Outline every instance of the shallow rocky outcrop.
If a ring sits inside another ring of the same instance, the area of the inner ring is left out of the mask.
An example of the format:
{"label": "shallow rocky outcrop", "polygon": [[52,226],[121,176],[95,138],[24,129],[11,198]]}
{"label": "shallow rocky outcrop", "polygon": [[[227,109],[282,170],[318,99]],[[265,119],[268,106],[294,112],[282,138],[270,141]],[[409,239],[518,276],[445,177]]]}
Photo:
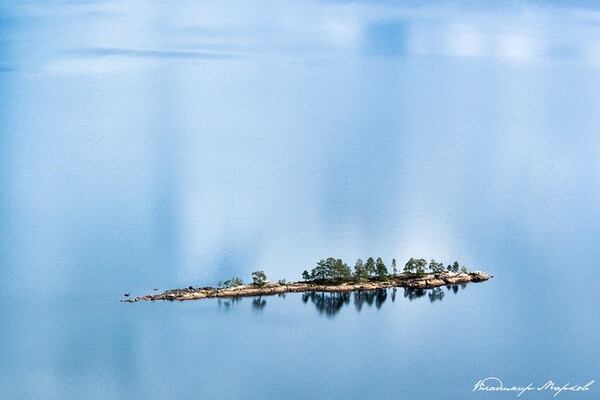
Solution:
{"label": "shallow rocky outcrop", "polygon": [[390,276],[389,281],[349,282],[338,284],[328,284],[324,285],[307,282],[293,282],[285,284],[266,282],[263,286],[259,287],[252,285],[243,285],[221,289],[210,287],[190,287],[183,289],[168,290],[162,293],[142,296],[124,300],[131,303],[143,300],[149,301],[162,300],[178,301],[218,297],[218,298],[237,297],[260,296],[294,292],[344,292],[382,289],[392,287],[424,288],[432,288],[452,284],[458,284],[472,282],[480,282],[488,280],[489,276],[482,271],[467,273],[457,273],[449,272],[424,274],[420,277],[413,274],[402,274]]}

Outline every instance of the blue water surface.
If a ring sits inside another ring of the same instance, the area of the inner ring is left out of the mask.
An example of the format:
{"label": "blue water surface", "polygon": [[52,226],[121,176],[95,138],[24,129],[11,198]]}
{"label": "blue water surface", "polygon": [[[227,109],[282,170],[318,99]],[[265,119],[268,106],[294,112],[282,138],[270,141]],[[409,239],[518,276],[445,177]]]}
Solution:
{"label": "blue water surface", "polygon": [[[165,398],[258,399],[378,398],[389,399],[512,399],[518,393],[472,391],[478,380],[496,376],[507,386],[583,384],[600,379],[599,311],[600,163],[600,12],[585,2],[438,2],[312,1],[226,2],[106,1],[5,1],[0,4],[0,288],[0,397],[10,399],[156,399]],[[381,256],[387,264],[415,257],[462,263],[495,276],[487,282],[414,294],[403,289],[360,295],[293,294],[231,301],[212,299],[189,302],[121,303],[124,292],[140,295],[177,287],[213,285],[237,275],[249,282],[251,272],[262,268],[270,279],[299,280],[301,271],[330,256],[348,261]],[[600,399],[600,382],[587,392],[561,392],[556,399]],[[553,391],[525,392],[519,399],[550,399]]]}

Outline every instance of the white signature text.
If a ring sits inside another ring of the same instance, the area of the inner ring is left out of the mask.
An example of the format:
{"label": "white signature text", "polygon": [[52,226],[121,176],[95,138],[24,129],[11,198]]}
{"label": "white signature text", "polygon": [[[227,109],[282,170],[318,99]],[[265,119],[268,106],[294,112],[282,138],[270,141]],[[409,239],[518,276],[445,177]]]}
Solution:
{"label": "white signature text", "polygon": [[473,388],[473,392],[478,391],[497,391],[516,392],[517,397],[521,397],[525,393],[532,391],[548,391],[555,392],[554,397],[558,396],[561,392],[588,392],[595,381],[593,379],[583,386],[567,383],[561,386],[562,385],[557,384],[551,380],[540,386],[535,386],[532,382],[527,385],[515,386],[504,385],[500,379],[495,377],[489,377],[477,382]]}

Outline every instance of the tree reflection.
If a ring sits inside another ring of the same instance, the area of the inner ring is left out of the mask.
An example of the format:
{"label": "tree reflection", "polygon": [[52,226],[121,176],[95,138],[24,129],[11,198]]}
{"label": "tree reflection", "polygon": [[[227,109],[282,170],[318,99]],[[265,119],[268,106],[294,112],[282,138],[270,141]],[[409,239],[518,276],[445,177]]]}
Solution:
{"label": "tree reflection", "polygon": [[360,311],[365,304],[372,307],[373,303],[378,310],[387,299],[388,293],[387,289],[379,289],[381,290],[359,291],[350,293],[348,292],[306,292],[302,294],[302,301],[307,304],[309,300],[315,305],[318,312],[329,317],[333,317],[345,306],[349,305],[352,299],[356,310]]}
{"label": "tree reflection", "polygon": [[383,303],[386,301],[387,297],[387,290],[385,289],[381,289],[383,290],[378,290],[376,291],[375,300],[375,304],[378,310],[379,309],[380,309]]}
{"label": "tree reflection", "polygon": [[[345,292],[340,293],[322,292],[304,292],[301,297],[303,303],[312,302],[319,313],[328,317],[332,317],[339,313],[343,307],[349,305],[352,298],[355,309],[360,312],[366,304],[369,308],[374,304],[377,309],[380,309],[387,299],[389,293],[393,303],[397,295],[398,288],[392,289],[386,289],[355,291],[351,293]],[[442,300],[446,294],[442,286],[430,289],[416,288],[404,288],[404,297],[410,301],[426,296],[428,297],[431,303]],[[459,285],[448,285],[446,290],[457,293]]]}
{"label": "tree reflection", "polygon": [[305,292],[302,297],[302,298],[305,303],[310,299],[318,310],[319,314],[323,314],[329,317],[333,317],[341,310],[344,305],[348,305],[350,302],[350,293],[346,292]]}
{"label": "tree reflection", "polygon": [[310,292],[303,292],[302,295],[302,299],[303,303],[307,303],[310,298]]}
{"label": "tree reflection", "polygon": [[410,301],[412,301],[419,298],[424,296],[428,292],[424,289],[420,288],[404,288],[404,297],[408,299]]}
{"label": "tree reflection", "polygon": [[[380,310],[389,297],[395,303],[399,288],[387,288],[389,289],[366,290],[350,292],[303,292],[301,295],[302,302],[306,304],[311,303],[315,306],[319,314],[324,315],[329,318],[336,316],[343,308],[352,302],[356,310],[360,312],[364,306],[370,307],[374,305],[376,309]],[[446,292],[458,293],[459,287],[463,288],[467,285],[461,285],[455,284],[445,286],[446,290],[442,287],[437,287],[429,289],[419,288],[403,288],[403,297],[411,301],[427,296],[431,304],[444,299]],[[253,310],[258,311],[262,311],[265,307],[267,302],[263,296],[253,297],[251,305]],[[223,299],[218,299],[219,307],[223,307],[227,310],[232,307],[242,299],[238,297]],[[278,297],[285,299],[287,294],[278,294]]]}
{"label": "tree reflection", "polygon": [[255,297],[252,302],[252,308],[259,311],[263,309],[266,305],[266,300],[259,296],[260,297]]}
{"label": "tree reflection", "polygon": [[[354,292],[354,304],[357,311],[361,311],[364,303],[371,307],[374,302],[379,305],[377,307],[379,309],[385,300],[380,294],[380,300],[376,300],[379,291],[375,290],[369,290],[365,291],[360,291]],[[385,292],[385,289],[380,290]]]}
{"label": "tree reflection", "polygon": [[229,309],[237,304],[241,299],[241,297],[231,297],[229,298],[218,298],[218,305],[220,309],[222,306],[225,310],[229,310]]}
{"label": "tree reflection", "polygon": [[443,298],[445,294],[442,288],[441,287],[437,287],[432,289],[431,289],[428,295],[429,295],[430,302],[434,303],[432,302],[439,300],[440,302]]}

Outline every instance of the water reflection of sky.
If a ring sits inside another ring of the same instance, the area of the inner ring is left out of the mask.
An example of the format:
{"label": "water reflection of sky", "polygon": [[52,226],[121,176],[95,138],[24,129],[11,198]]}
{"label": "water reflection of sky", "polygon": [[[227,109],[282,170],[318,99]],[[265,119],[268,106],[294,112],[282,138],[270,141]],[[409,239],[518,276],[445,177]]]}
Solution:
{"label": "water reflection of sky", "polygon": [[489,265],[510,247],[548,257],[541,264],[572,258],[557,250],[564,241],[589,261],[598,253],[591,247],[597,213],[597,93],[600,34],[597,11],[537,4],[489,7],[461,5],[451,7],[362,3],[271,3],[259,12],[254,4],[185,2],[176,8],[159,2],[43,3],[5,3],[0,26],[4,96],[2,103],[3,257],[10,282],[29,281],[36,290],[71,289],[92,279],[136,285],[213,279],[214,274],[247,274],[258,266],[290,278],[307,263],[329,254],[355,258],[369,252],[389,258],[416,254],[451,259],[459,255],[469,264]]}
{"label": "water reflection of sky", "polygon": [[[126,291],[149,293],[152,288],[210,284],[262,268],[270,278],[294,280],[317,259],[335,255],[352,264],[357,257],[381,256],[386,260],[425,257],[487,270],[498,279],[457,294],[463,308],[479,304],[477,319],[440,319],[436,329],[463,329],[494,344],[477,358],[472,350],[459,354],[473,365],[472,378],[485,367],[514,378],[542,363],[562,377],[571,381],[597,368],[594,336],[599,327],[597,313],[599,188],[600,12],[583,2],[472,3],[312,2],[180,2],[177,7],[160,1],[45,2],[3,2],[0,9],[0,287],[8,300],[1,308],[2,360],[21,360],[24,373],[3,374],[1,384],[19,391],[11,382],[38,381],[28,394],[52,393],[67,398],[111,382],[98,396],[118,398],[132,379],[142,388],[161,378],[147,366],[165,359],[175,363],[167,332],[155,326],[202,326],[189,308],[174,308],[154,316],[151,307],[116,309],[106,305]],[[350,335],[354,341],[393,321],[394,333],[402,332],[390,352],[429,371],[433,369],[404,346],[421,334],[419,312],[451,313],[456,305],[448,292],[441,302],[413,301],[404,316],[394,319],[389,296],[371,326]],[[286,319],[288,326],[276,325],[286,308],[269,299],[261,311],[234,314],[259,344],[266,320],[292,336],[275,340],[285,357],[295,357],[286,346],[316,337],[325,322],[306,316],[305,325],[316,324],[305,339],[291,334],[294,318]],[[216,354],[193,350],[200,340],[179,332],[173,355],[202,354],[213,369],[204,376],[218,381],[238,359],[232,355],[221,365]],[[222,315],[207,311],[215,328],[200,335],[216,349],[240,348]],[[189,393],[197,376],[190,372],[176,378],[180,394]],[[340,311],[330,329],[347,329],[355,321]],[[360,385],[332,386],[342,393],[365,393]],[[556,351],[573,357],[562,366],[549,355]],[[454,379],[444,385],[457,396],[464,393]],[[355,350],[357,369],[372,357]],[[322,349],[343,349],[341,344],[322,339]],[[318,370],[311,379],[341,379]],[[292,367],[282,379],[295,389]],[[231,367],[247,384],[252,375]],[[201,392],[214,397],[218,389],[207,385]],[[83,300],[87,291],[94,292],[93,307]],[[382,372],[382,380],[398,376],[392,369]],[[77,299],[76,305],[64,306],[64,299]],[[425,380],[403,371],[415,383]]]}

